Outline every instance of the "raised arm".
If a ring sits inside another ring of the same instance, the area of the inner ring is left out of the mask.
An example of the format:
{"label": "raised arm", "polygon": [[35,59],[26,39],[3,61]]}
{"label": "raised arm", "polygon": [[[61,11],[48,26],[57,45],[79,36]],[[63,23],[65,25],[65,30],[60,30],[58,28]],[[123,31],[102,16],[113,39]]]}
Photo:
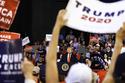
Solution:
{"label": "raised arm", "polygon": [[46,66],[46,83],[58,83],[59,81],[58,80],[58,76],[57,63],[56,58],[57,60],[57,51],[58,39],[60,31],[63,26],[66,22],[66,20],[64,20],[64,16],[66,11],[64,10],[60,10],[57,16],[56,22],[54,28],[53,27],[52,39],[49,45],[49,47],[46,58],[46,63],[47,61]]}
{"label": "raised arm", "polygon": [[33,62],[28,61],[26,57],[25,56],[24,60],[21,65],[21,68],[25,78],[25,83],[35,83],[34,77],[32,73],[34,66],[32,63]]}
{"label": "raised arm", "polygon": [[123,27],[120,28],[116,34],[116,38],[114,50],[112,57],[111,64],[108,71],[106,76],[103,82],[104,83],[114,83],[113,74],[115,66],[116,61],[120,53],[123,46],[123,40],[125,37],[125,24],[124,22]]}

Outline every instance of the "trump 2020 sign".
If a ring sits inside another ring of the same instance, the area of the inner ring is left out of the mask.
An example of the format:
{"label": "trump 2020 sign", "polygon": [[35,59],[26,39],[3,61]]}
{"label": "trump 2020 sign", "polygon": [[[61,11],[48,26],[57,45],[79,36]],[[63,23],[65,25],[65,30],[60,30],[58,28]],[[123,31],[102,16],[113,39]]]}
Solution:
{"label": "trump 2020 sign", "polygon": [[69,0],[67,7],[66,6],[67,12],[65,18],[69,19],[68,20],[67,24],[66,25],[74,29],[80,30],[83,31],[91,32],[96,33],[113,33],[117,32],[117,31],[122,25],[124,21],[125,23],[125,0],[123,0],[111,3],[105,3],[98,0]]}

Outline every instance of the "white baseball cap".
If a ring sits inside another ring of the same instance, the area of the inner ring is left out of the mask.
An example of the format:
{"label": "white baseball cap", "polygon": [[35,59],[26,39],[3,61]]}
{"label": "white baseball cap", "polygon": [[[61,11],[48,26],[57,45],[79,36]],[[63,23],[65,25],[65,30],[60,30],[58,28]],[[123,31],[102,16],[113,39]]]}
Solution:
{"label": "white baseball cap", "polygon": [[92,83],[92,70],[86,65],[82,63],[76,63],[78,64],[74,64],[70,69],[68,75],[65,80],[66,82],[67,83]]}

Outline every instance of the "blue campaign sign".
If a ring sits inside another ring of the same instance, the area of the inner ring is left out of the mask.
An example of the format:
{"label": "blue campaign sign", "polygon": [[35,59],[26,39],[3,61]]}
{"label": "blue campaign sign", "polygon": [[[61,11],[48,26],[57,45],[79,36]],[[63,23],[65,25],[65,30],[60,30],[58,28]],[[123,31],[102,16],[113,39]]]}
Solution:
{"label": "blue campaign sign", "polygon": [[0,83],[24,83],[24,79],[23,75],[21,71],[21,62],[23,58],[22,49],[22,41],[20,40],[11,40],[4,42],[0,42]]}

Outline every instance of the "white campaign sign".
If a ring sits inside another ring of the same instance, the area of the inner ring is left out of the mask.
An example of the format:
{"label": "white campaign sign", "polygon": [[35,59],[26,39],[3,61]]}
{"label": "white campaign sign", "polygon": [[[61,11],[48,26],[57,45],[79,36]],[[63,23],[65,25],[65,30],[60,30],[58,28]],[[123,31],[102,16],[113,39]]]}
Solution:
{"label": "white campaign sign", "polygon": [[22,41],[22,46],[24,46],[28,44],[29,43],[30,43],[29,37],[25,37]]}
{"label": "white campaign sign", "polygon": [[52,34],[46,34],[46,41],[51,41],[52,37]]}
{"label": "white campaign sign", "polygon": [[98,0],[69,0],[69,2],[66,8],[67,10],[67,12],[65,18],[69,19],[68,20],[67,24],[66,25],[74,29],[75,29],[88,32],[97,33],[113,33],[117,32],[117,31],[123,24],[124,21],[125,23],[125,0],[120,1],[111,3],[105,3]]}

